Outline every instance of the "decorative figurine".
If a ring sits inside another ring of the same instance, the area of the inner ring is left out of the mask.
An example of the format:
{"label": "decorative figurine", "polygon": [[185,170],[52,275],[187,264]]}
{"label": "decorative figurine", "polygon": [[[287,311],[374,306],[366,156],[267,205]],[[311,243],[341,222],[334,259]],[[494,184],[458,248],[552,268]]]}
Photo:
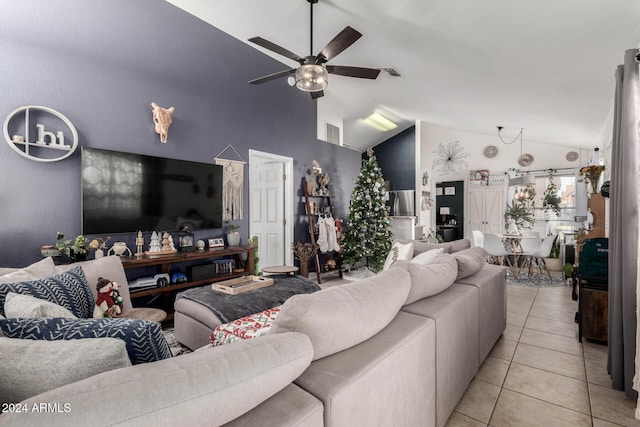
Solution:
{"label": "decorative figurine", "polygon": [[141,231],[137,231],[136,244],[136,256],[140,256],[143,254],[144,238]]}

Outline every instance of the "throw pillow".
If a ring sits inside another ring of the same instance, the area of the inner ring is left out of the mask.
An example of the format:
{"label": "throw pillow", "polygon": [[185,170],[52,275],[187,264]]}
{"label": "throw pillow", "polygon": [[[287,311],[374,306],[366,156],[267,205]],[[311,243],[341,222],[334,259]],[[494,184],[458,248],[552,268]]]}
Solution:
{"label": "throw pillow", "polygon": [[123,307],[124,311],[132,307],[129,291],[127,278],[121,260],[119,256],[106,256],[102,258],[65,265],[56,266],[56,273],[67,271],[78,266],[82,267],[85,277],[93,296],[94,302],[97,298],[97,291],[96,286],[100,277],[104,277],[123,285],[119,290],[120,294],[123,299]]}
{"label": "throw pillow", "polygon": [[82,268],[78,266],[68,271],[46,278],[33,281],[20,282],[3,284],[0,288],[0,314],[5,315],[3,307],[4,307],[6,295],[10,292],[26,295],[30,295],[34,297],[52,302],[68,309],[77,317],[82,318],[92,317],[95,302],[86,281]]}
{"label": "throw pillow", "polygon": [[480,271],[487,262],[488,254],[483,248],[477,247],[467,249],[451,254],[456,259],[458,266],[457,280],[470,276]]}
{"label": "throw pillow", "polygon": [[413,256],[413,243],[402,244],[396,241],[392,246],[390,251],[387,256],[383,267],[383,271],[388,270],[396,261],[400,260],[404,260],[409,261]]}
{"label": "throw pillow", "polygon": [[321,290],[312,294],[301,294],[291,297],[282,305],[279,313],[266,335],[288,332],[301,332],[310,338],[314,351],[313,361],[349,348],[366,340],[377,333],[393,320],[406,300],[411,284],[409,274],[401,269],[393,268],[367,279]]}
{"label": "throw pillow", "polygon": [[84,338],[119,338],[126,343],[127,352],[132,364],[146,363],[171,357],[171,353],[162,331],[161,325],[156,322],[132,319],[79,319],[57,318],[44,319],[35,318],[31,319],[8,319],[0,320],[0,329],[7,338],[16,338],[53,341],[58,340],[70,340]]}
{"label": "throw pillow", "polygon": [[67,341],[38,341],[4,338],[0,338],[0,402],[9,403],[15,403],[52,389],[81,380],[99,373],[112,370],[131,365],[123,340],[113,338],[83,339]]}
{"label": "throw pillow", "polygon": [[266,333],[281,310],[279,306],[258,313],[243,317],[239,319],[217,326],[214,330],[210,337],[210,341],[213,346],[221,345],[245,339],[255,338]]}
{"label": "throw pillow", "polygon": [[430,250],[442,248],[444,253],[451,253],[451,242],[443,243],[431,243],[427,241],[419,241],[414,241],[414,256],[417,256],[419,254]]}
{"label": "throw pillow", "polygon": [[56,274],[55,265],[51,257],[47,257],[42,260],[22,269],[14,271],[8,274],[0,276],[0,283],[13,283],[23,281],[28,281],[40,279],[52,276],[52,275]]}
{"label": "throw pillow", "polygon": [[432,262],[436,257],[444,252],[444,248],[439,248],[437,249],[433,249],[419,254],[413,258],[412,258],[410,262],[418,263],[423,264],[428,264]]}
{"label": "throw pillow", "polygon": [[36,298],[29,295],[23,295],[10,292],[6,295],[5,301],[4,310],[7,317],[12,318],[48,318],[57,317],[76,318],[72,312],[61,306],[48,301]]}
{"label": "throw pillow", "polygon": [[411,279],[411,288],[404,305],[435,295],[447,289],[455,282],[458,272],[456,260],[449,254],[443,254],[438,256],[429,264],[401,261],[397,263],[395,267],[404,269],[409,272]]}

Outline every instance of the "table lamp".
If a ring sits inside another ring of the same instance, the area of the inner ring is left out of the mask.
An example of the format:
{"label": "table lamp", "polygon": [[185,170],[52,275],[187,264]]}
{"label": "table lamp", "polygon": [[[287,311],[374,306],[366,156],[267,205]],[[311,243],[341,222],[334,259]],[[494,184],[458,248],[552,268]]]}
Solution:
{"label": "table lamp", "polygon": [[447,216],[450,215],[450,207],[440,207],[441,222],[442,224],[446,224],[447,220]]}

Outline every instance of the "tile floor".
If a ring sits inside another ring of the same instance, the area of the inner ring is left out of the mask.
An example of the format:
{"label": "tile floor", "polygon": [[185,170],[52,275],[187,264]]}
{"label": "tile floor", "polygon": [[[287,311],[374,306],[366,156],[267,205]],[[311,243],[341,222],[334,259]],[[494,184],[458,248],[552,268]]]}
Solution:
{"label": "tile floor", "polygon": [[571,288],[567,286],[546,288],[521,287],[507,286],[507,326],[505,332],[483,364],[447,423],[447,427],[470,426],[515,426],[519,427],[532,426],[640,426],[640,421],[634,419],[635,402],[625,398],[623,392],[613,390],[606,370],[607,346],[585,341],[578,343],[578,325],[573,321],[578,303],[571,300]]}

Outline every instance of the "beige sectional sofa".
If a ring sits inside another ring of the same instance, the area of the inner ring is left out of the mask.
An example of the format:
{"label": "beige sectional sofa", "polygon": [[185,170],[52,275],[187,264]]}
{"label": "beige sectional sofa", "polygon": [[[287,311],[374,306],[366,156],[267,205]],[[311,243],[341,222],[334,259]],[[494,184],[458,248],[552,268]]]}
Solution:
{"label": "beige sectional sofa", "polygon": [[96,375],[33,397],[22,403],[69,402],[73,408],[72,412],[51,414],[7,414],[0,416],[0,425],[37,425],[45,419],[49,425],[85,425],[89,416],[99,424],[130,425],[218,425],[251,426],[268,424],[282,426],[443,426],[486,357],[506,326],[505,269],[486,264],[486,254],[464,240],[440,245],[412,242],[414,255],[437,247],[452,254],[438,256],[433,263],[424,265],[398,261],[388,270],[368,279],[330,288],[311,294],[297,295],[286,301],[267,334],[255,338],[216,347],[205,346],[193,353],[143,365],[132,366]]}

